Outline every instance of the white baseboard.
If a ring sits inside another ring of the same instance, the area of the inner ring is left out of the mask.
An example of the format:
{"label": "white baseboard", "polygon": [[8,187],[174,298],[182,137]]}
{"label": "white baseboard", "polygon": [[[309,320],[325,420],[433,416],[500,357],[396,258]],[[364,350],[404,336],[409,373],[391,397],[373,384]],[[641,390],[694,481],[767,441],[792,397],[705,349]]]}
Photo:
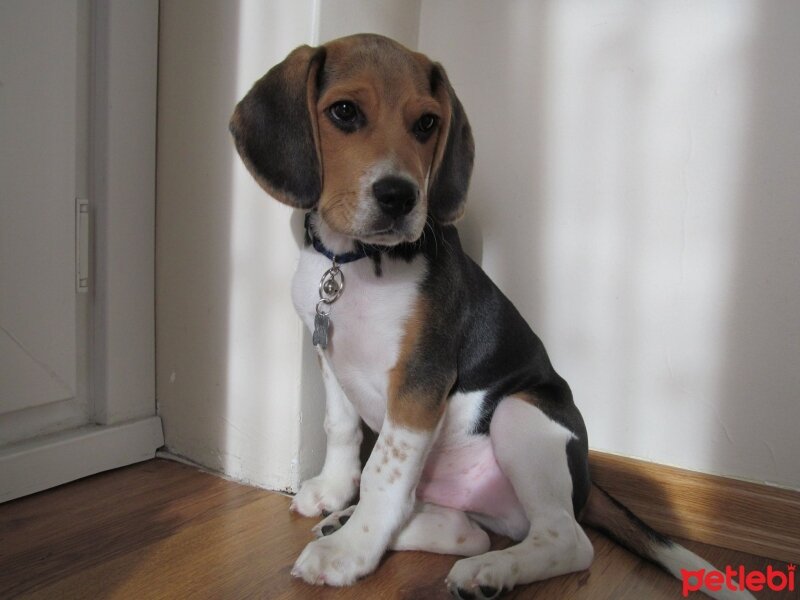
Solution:
{"label": "white baseboard", "polygon": [[11,500],[107,470],[154,458],[156,449],[164,444],[161,418],[154,416],[116,425],[104,426],[94,425],[58,433],[0,449],[0,502]]}

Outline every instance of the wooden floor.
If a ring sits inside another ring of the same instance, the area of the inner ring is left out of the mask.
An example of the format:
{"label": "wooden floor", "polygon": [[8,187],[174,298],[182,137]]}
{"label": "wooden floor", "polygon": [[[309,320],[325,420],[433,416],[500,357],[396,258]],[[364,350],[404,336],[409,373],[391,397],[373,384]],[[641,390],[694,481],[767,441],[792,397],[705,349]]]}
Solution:
{"label": "wooden floor", "polygon": [[[422,600],[448,598],[443,582],[456,557],[421,553],[389,553],[377,571],[351,588],[335,589],[309,586],[289,576],[293,561],[312,536],[309,530],[316,521],[290,514],[288,497],[241,485],[172,461],[156,460],[99,475],[0,506],[0,598],[68,599],[73,598],[194,598],[361,599],[390,598]],[[648,563],[639,560],[594,532],[589,532],[597,554],[591,570],[516,589],[508,598],[619,600],[652,600],[681,598],[681,584]],[[686,544],[717,565],[731,564],[763,569],[768,563],[785,570],[785,564],[700,544]],[[791,597],[764,591],[759,597],[772,599]]]}

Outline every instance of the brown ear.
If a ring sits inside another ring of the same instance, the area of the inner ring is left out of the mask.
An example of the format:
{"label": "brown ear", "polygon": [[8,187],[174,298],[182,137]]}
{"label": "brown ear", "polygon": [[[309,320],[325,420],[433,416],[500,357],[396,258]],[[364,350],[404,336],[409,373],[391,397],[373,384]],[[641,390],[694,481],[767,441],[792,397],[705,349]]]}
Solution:
{"label": "brown ear", "polygon": [[445,113],[442,120],[443,124],[436,150],[428,192],[429,212],[436,221],[442,224],[453,223],[462,216],[474,160],[474,143],[470,126],[462,106],[440,64],[434,63],[431,75],[431,85],[434,95],[439,98],[445,108]]}
{"label": "brown ear", "polygon": [[321,193],[321,169],[316,118],[317,74],[325,61],[325,49],[301,46],[290,53],[287,58],[256,82],[248,93],[237,105],[229,125],[238,152],[250,172],[262,188],[281,202],[297,208],[308,209],[315,205]]}

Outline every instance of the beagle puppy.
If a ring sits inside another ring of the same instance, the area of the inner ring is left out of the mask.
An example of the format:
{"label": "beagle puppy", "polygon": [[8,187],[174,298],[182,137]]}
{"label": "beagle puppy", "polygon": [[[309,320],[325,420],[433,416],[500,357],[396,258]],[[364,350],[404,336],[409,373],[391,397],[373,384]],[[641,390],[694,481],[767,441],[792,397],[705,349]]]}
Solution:
{"label": "beagle puppy", "polygon": [[[237,106],[229,124],[239,155],[258,183],[275,199],[306,212],[307,240],[293,282],[293,302],[318,351],[326,393],[327,452],[322,473],[302,484],[291,509],[308,517],[329,514],[313,529],[317,536],[298,558],[291,573],[311,584],[348,585],[375,570],[386,549],[426,551],[459,555],[445,583],[458,598],[493,598],[515,586],[589,568],[594,550],[580,523],[599,528],[638,555],[654,561],[679,578],[681,569],[713,567],[648,527],[589,480],[587,431],[567,383],[553,368],[543,345],[513,305],[461,248],[454,222],[462,215],[475,152],[469,121],[441,65],[385,37],[364,34],[339,39],[318,47],[300,46],[259,80]],[[380,435],[362,472],[360,464],[361,419]],[[505,550],[491,551],[487,529],[519,542]]]}

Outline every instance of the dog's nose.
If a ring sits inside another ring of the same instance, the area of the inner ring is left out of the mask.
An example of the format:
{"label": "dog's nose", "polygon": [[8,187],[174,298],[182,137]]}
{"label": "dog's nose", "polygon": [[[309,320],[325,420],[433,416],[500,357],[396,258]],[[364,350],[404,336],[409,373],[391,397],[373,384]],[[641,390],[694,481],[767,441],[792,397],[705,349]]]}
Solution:
{"label": "dog's nose", "polygon": [[397,177],[385,177],[375,182],[372,187],[374,196],[383,212],[391,217],[396,218],[406,215],[411,211],[416,201],[417,191],[416,185],[404,179]]}

